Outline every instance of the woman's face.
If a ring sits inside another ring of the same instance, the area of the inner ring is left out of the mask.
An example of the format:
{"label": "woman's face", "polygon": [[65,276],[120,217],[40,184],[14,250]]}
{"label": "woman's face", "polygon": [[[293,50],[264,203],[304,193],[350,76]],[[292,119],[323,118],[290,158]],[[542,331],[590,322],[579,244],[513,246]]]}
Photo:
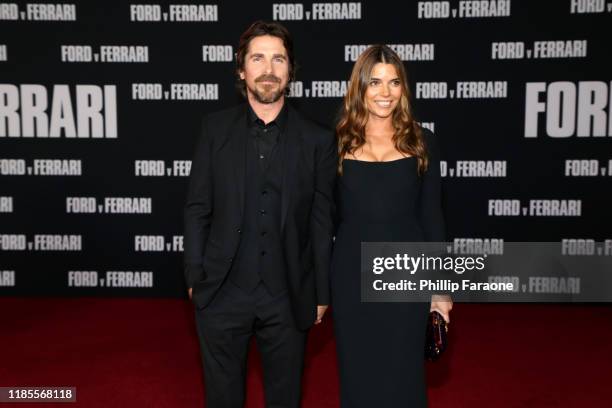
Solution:
{"label": "woman's face", "polygon": [[382,119],[390,117],[400,100],[402,95],[402,88],[400,78],[394,65],[385,63],[377,63],[372,70],[370,80],[367,86],[365,97],[366,104],[369,114]]}

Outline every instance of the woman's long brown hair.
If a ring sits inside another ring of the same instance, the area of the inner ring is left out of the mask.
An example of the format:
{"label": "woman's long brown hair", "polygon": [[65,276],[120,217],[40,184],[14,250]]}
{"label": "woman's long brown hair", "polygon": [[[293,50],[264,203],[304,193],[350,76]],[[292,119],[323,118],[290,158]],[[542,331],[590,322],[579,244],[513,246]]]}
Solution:
{"label": "woman's long brown hair", "polygon": [[365,144],[365,129],[369,114],[365,100],[365,94],[370,81],[373,67],[378,63],[390,64],[394,66],[399,77],[402,90],[402,95],[398,104],[392,114],[392,121],[395,131],[393,138],[396,149],[401,152],[417,157],[419,175],[427,169],[428,159],[420,125],[414,120],[411,103],[411,95],[407,82],[407,75],[403,64],[399,57],[392,49],[385,45],[371,45],[360,55],[353,68],[336,131],[339,155],[338,172],[342,174],[343,161],[346,154],[352,154]]}

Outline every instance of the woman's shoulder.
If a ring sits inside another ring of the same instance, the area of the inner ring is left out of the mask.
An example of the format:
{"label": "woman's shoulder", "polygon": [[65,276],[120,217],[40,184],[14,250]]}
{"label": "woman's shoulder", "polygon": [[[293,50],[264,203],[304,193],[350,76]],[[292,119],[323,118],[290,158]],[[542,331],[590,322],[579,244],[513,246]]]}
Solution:
{"label": "woman's shoulder", "polygon": [[425,146],[428,150],[434,150],[438,148],[438,144],[437,137],[434,133],[434,132],[427,128],[422,126],[419,123],[419,126]]}
{"label": "woman's shoulder", "polygon": [[422,134],[425,139],[431,139],[435,137],[434,132],[429,129],[430,128],[425,127],[420,124],[416,125],[418,126]]}

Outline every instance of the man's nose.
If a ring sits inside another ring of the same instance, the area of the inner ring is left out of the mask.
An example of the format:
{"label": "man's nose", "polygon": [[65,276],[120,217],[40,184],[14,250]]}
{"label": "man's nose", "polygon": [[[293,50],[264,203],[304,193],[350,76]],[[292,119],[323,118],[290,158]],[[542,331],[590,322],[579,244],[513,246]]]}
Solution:
{"label": "man's nose", "polygon": [[272,61],[270,60],[266,60],[265,65],[265,72],[268,74],[272,73]]}

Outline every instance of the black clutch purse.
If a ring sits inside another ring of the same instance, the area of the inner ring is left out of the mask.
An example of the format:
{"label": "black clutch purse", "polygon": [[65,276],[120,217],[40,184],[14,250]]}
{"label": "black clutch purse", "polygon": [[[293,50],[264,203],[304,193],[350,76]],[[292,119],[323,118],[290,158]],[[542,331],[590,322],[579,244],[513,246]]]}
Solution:
{"label": "black clutch purse", "polygon": [[425,358],[430,361],[436,361],[445,350],[447,347],[447,337],[448,327],[445,320],[440,313],[436,311],[432,311],[429,315],[426,332],[425,353]]}

